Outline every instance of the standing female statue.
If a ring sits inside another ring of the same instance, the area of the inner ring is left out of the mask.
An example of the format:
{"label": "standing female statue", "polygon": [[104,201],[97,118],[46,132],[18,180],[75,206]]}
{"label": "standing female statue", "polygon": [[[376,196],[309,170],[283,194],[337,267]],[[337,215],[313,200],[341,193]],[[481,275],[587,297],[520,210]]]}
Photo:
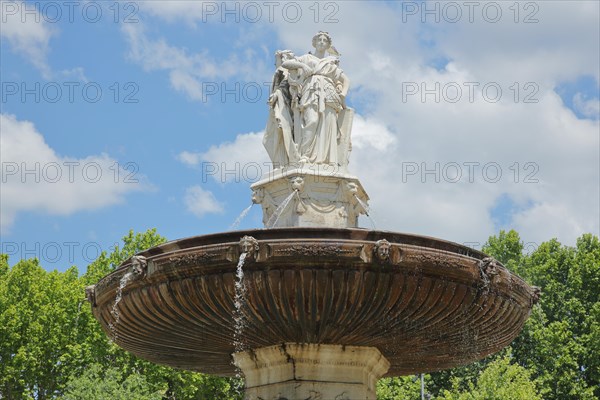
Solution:
{"label": "standing female statue", "polygon": [[[289,62],[293,68],[295,62],[305,65],[303,80],[299,104],[299,108],[302,119],[302,129],[299,145],[300,160],[316,164],[339,165],[338,154],[338,142],[340,131],[338,127],[338,113],[345,108],[345,97],[349,88],[349,80],[339,66],[339,54],[332,44],[332,40],[328,32],[319,32],[313,37],[312,42],[315,52],[300,56],[294,61],[283,63],[283,67],[287,69]],[[332,54],[327,57],[326,53]]]}

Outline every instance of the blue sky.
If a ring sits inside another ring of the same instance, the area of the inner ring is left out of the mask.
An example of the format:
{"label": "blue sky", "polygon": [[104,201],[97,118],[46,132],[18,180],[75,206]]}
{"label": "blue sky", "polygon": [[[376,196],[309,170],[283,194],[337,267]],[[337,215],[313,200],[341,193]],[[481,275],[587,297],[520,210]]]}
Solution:
{"label": "blue sky", "polygon": [[[348,102],[356,109],[350,169],[359,177],[370,196],[376,228],[429,235],[459,242],[481,243],[500,229],[517,228],[525,242],[537,243],[555,237],[570,245],[584,232],[598,233],[600,224],[599,175],[599,2],[591,1],[515,2],[477,2],[471,11],[459,2],[452,7],[443,2],[275,2],[269,7],[263,2],[230,3],[214,2],[168,1],[128,2],[2,2],[1,50],[2,102],[2,148],[1,233],[2,251],[10,254],[12,264],[22,257],[39,257],[46,268],[63,270],[74,264],[82,270],[102,250],[109,251],[129,230],[142,231],[155,227],[161,235],[173,239],[227,230],[242,210],[250,204],[250,184],[255,178],[256,165],[267,173],[267,156],[260,142],[267,115],[265,82],[270,82],[275,50],[290,49],[299,55],[311,50],[310,41],[316,30],[330,31],[341,55],[341,65],[352,82]],[[255,205],[239,229],[262,227],[260,209]]]}

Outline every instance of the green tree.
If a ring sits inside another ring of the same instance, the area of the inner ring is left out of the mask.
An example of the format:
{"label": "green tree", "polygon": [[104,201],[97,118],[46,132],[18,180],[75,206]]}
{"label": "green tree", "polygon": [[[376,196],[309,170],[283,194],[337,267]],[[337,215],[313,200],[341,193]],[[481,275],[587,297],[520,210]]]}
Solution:
{"label": "green tree", "polygon": [[506,348],[505,350],[469,364],[467,365],[431,373],[431,381],[428,386],[428,390],[435,395],[450,389],[456,392],[469,390],[471,382],[475,382],[477,378],[486,367],[507,352]]}
{"label": "green tree", "polygon": [[495,258],[506,266],[511,271],[525,278],[524,273],[521,267],[522,261],[524,256],[523,253],[524,246],[519,235],[515,230],[511,230],[508,232],[501,230],[497,236],[491,236],[482,248],[483,252]]}
{"label": "green tree", "polygon": [[530,255],[524,258],[522,267],[530,283],[542,288],[541,300],[524,327],[523,331],[513,344],[516,360],[532,369],[533,375],[541,384],[544,398],[557,400],[594,399],[600,397],[599,363],[600,349],[598,342],[600,299],[600,244],[597,237],[587,234],[578,239],[575,247],[564,246],[554,239],[543,243]]}
{"label": "green tree", "polygon": [[52,398],[63,389],[70,371],[77,368],[84,362],[78,342],[84,339],[78,330],[83,322],[80,318],[83,302],[83,285],[79,278],[77,269],[73,267],[62,273],[56,271],[46,272],[39,264],[38,259],[22,260],[13,267],[8,269],[8,257],[3,256],[0,261],[0,398],[23,399],[29,398],[44,399]]}
{"label": "green tree", "polygon": [[163,396],[163,391],[150,392],[149,385],[142,375],[136,374],[132,374],[124,378],[117,368],[96,364],[87,368],[81,376],[73,377],[68,382],[64,396],[59,397],[63,400],[161,400]]}
{"label": "green tree", "polygon": [[439,399],[450,400],[542,400],[542,397],[538,394],[534,383],[530,378],[530,372],[526,369],[516,364],[511,363],[510,355],[506,355],[490,363],[480,374],[476,380],[476,384],[472,381],[467,382],[468,389],[462,389],[466,384],[459,378],[454,378],[452,390],[444,390]]}
{"label": "green tree", "polygon": [[[402,376],[404,377],[385,378],[379,380],[377,387],[377,400],[417,399],[421,399],[421,383],[420,376]],[[426,386],[429,380],[429,375],[425,375],[424,378]]]}

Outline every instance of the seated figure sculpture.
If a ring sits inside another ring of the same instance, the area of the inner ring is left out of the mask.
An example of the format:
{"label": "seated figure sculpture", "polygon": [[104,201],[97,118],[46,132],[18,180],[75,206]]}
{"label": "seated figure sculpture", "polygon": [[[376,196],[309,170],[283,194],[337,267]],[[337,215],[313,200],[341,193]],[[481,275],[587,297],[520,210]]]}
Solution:
{"label": "seated figure sculpture", "polygon": [[298,114],[297,107],[292,108],[292,93],[290,93],[289,73],[288,70],[282,67],[282,63],[294,57],[293,53],[290,50],[276,51],[276,70],[273,77],[271,88],[271,93],[268,102],[270,109],[266,128],[263,143],[275,168],[279,168],[299,161],[298,146],[294,137],[294,133],[299,134],[294,128],[294,113]]}

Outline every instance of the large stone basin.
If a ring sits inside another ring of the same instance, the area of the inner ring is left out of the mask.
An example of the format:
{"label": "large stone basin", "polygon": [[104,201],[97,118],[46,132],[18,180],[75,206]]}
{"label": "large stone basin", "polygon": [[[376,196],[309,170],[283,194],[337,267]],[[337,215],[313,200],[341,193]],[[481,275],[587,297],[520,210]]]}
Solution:
{"label": "large stone basin", "polygon": [[[483,253],[455,243],[417,235],[359,229],[283,228],[220,233],[172,241],[140,253],[146,263],[140,267],[139,259],[129,259],[89,291],[93,312],[105,331],[119,346],[144,359],[169,366],[224,376],[235,375],[232,353],[288,343],[374,347],[389,361],[386,377],[445,369],[469,363],[499,350],[510,343],[520,331],[538,295],[536,290]],[[240,315],[235,306],[236,266],[244,245],[239,242],[245,236],[252,236],[258,245],[250,250],[243,266],[246,291],[241,311],[244,328],[236,333],[236,320]],[[135,277],[122,288],[121,299],[115,307],[120,282],[133,268]]]}

